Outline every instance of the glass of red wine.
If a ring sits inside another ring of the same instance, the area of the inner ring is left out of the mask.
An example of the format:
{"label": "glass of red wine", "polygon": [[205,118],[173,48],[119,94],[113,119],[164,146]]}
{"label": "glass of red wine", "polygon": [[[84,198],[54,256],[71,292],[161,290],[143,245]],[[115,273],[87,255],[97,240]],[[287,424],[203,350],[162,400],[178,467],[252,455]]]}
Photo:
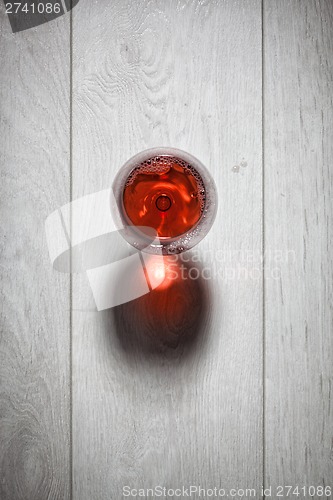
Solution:
{"label": "glass of red wine", "polygon": [[177,149],[160,147],[146,150],[129,159],[119,171],[112,186],[113,192],[111,207],[117,226],[122,229],[121,233],[132,246],[150,253],[177,254],[189,249],[198,243],[209,231],[214,221],[217,209],[217,192],[213,178],[201,162],[190,154]]}

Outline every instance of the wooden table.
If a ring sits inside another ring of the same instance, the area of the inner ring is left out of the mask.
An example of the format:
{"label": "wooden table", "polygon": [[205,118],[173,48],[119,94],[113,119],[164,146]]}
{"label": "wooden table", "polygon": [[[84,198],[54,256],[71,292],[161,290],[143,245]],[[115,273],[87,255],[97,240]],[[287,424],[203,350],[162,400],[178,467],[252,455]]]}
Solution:
{"label": "wooden table", "polygon": [[[278,486],[333,486],[333,269],[332,265],[333,59],[333,3],[329,0],[179,0],[95,1],[81,0],[72,12],[42,26],[13,34],[1,4],[1,288],[0,499],[5,500],[43,500],[48,499],[107,500],[123,498],[123,487],[139,488],[199,485],[205,488],[256,488],[256,498],[262,498],[261,485],[271,488],[276,498]],[[181,291],[172,311],[166,300],[162,318],[156,314],[153,294],[118,308],[98,313],[91,306],[91,293],[85,274],[61,274],[51,268],[45,238],[44,221],[52,211],[69,201],[110,186],[119,167],[137,151],[160,145],[182,148],[201,159],[217,181],[220,208],[213,229],[195,250],[203,266],[213,270],[213,279],[200,281],[188,291]],[[155,336],[169,322],[176,336],[191,330],[198,336],[186,346],[150,353],[137,341],[140,334]],[[306,491],[302,498],[320,498],[320,491]]]}

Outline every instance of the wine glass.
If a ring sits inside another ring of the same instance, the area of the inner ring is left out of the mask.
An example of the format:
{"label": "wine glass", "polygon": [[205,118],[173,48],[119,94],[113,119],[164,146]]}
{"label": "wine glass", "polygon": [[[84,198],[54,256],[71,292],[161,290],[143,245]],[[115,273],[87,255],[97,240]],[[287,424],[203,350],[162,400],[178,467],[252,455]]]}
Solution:
{"label": "wine glass", "polygon": [[204,238],[210,229],[215,219],[217,208],[217,192],[214,180],[209,172],[199,160],[188,153],[178,149],[165,147],[159,147],[143,151],[130,158],[119,171],[113,183],[111,201],[111,210],[116,224],[124,238],[134,247],[149,253],[160,253],[167,255],[180,253],[191,248]]}

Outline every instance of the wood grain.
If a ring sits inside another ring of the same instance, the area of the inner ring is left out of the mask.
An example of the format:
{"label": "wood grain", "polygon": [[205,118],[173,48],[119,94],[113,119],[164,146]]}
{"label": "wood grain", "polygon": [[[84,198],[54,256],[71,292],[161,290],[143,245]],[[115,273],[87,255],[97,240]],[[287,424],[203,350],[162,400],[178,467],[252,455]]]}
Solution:
{"label": "wood grain", "polygon": [[[73,464],[70,460],[70,316],[69,277],[51,271],[42,227],[47,214],[70,199],[69,147],[70,127],[70,19],[65,16],[35,29],[13,35],[1,3],[1,217],[2,247],[1,288],[0,499],[122,498],[122,487],[144,488],[160,485],[172,488],[192,484],[204,487],[256,488],[259,493],[264,474],[265,485],[328,485],[333,477],[332,358],[332,108],[333,3],[322,0],[264,2],[264,187],[262,183],[261,62],[261,1],[180,0],[97,3],[81,0],[73,15],[73,198],[110,186],[118,169],[132,154],[149,147],[164,145],[182,148],[199,157],[213,174],[219,190],[219,211],[213,230],[189,256],[184,269],[211,270],[214,279],[186,280],[109,311],[96,313],[85,274],[73,277]],[[262,186],[264,192],[265,305],[262,303]],[[71,464],[74,482],[71,496]],[[265,389],[263,398],[263,360]]]}
{"label": "wood grain", "polygon": [[[185,291],[175,291],[178,299],[168,311],[169,299],[151,294],[134,303],[103,313],[93,312],[90,291],[84,276],[76,276],[73,282],[73,460],[74,498],[122,498],[122,487],[127,484],[135,488],[162,485],[170,487],[193,484],[209,487],[258,487],[262,482],[262,287],[260,255],[262,223],[261,210],[262,175],[261,156],[261,3],[255,0],[225,2],[196,0],[90,2],[82,0],[73,13],[73,199],[110,186],[120,166],[133,154],[145,148],[162,145],[182,148],[199,157],[212,172],[219,189],[219,210],[214,229],[200,245],[201,265],[213,268],[214,280],[200,280],[186,295],[188,301],[178,308]],[[194,332],[195,341],[182,342],[189,330]],[[171,326],[175,337],[169,339],[164,320]],[[151,345],[151,339],[161,334],[162,342]]]}
{"label": "wood grain", "polygon": [[265,275],[266,347],[266,403],[265,407],[266,465],[266,485],[332,485],[333,471],[333,418],[332,401],[333,313],[332,304],[333,280],[332,249],[333,227],[332,167],[333,153],[332,137],[333,129],[332,87],[333,73],[333,2],[309,0],[304,2],[284,0],[279,2],[264,2],[265,88],[265,245],[268,256]]}
{"label": "wood grain", "polygon": [[24,500],[69,499],[70,472],[69,425],[69,277],[53,272],[49,259],[44,232],[44,221],[51,211],[69,200],[69,21],[65,17],[34,29],[12,35],[2,1],[0,7],[1,41],[0,45],[1,165],[1,280],[0,419],[0,500]]}

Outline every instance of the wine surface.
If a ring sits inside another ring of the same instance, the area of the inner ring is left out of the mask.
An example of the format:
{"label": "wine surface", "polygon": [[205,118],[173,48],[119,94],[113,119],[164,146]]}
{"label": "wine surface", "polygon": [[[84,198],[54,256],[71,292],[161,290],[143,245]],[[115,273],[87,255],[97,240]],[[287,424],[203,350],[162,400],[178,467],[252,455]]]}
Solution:
{"label": "wine surface", "polygon": [[130,224],[154,228],[159,238],[175,238],[189,231],[199,220],[203,212],[205,204],[205,186],[199,173],[191,165],[180,159],[173,156],[161,155],[147,160],[133,169],[128,176],[124,189],[123,198],[124,210]]}

